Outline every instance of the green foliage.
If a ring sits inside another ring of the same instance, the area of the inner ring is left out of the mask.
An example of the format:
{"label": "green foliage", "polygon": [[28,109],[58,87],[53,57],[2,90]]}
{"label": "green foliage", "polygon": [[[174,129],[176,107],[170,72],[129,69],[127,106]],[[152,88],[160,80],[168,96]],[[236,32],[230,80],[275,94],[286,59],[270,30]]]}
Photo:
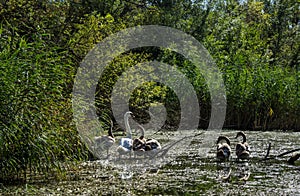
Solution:
{"label": "green foliage", "polygon": [[[299,85],[300,78],[299,71],[299,7],[296,0],[279,1],[206,1],[202,0],[190,1],[184,0],[140,1],[83,1],[77,0],[57,1],[7,0],[0,3],[0,127],[0,179],[19,177],[29,171],[47,173],[61,168],[60,161],[79,160],[87,157],[87,150],[78,135],[72,119],[71,96],[74,77],[79,64],[87,53],[99,42],[108,36],[125,28],[140,25],[156,24],[174,27],[192,35],[206,47],[222,72],[227,94],[227,113],[225,127],[234,127],[242,129],[300,129],[300,122],[298,118],[300,102]],[[182,56],[167,49],[144,48],[130,51],[122,54],[113,60],[99,80],[96,93],[96,106],[99,119],[106,122],[108,118],[112,118],[111,105],[111,96],[114,86],[124,72],[134,68],[136,64],[156,60],[175,66],[187,77],[196,90],[201,110],[200,128],[207,128],[210,114],[210,96],[205,78],[194,65]],[[161,103],[166,106],[168,114],[167,127],[176,127],[177,120],[180,112],[178,100],[173,91],[163,84],[145,81],[130,94],[130,109],[141,117],[140,122],[148,120],[144,113],[151,105]],[[123,77],[125,83],[131,80],[133,76]],[[147,67],[143,71],[152,72],[151,68]]]}
{"label": "green foliage", "polygon": [[75,129],[72,119],[70,89],[67,88],[71,81],[74,69],[69,63],[64,51],[57,48],[45,48],[43,42],[28,43],[22,36],[17,43],[9,47],[16,48],[15,50],[5,49],[0,53],[1,65],[1,78],[0,76],[1,91],[0,96],[2,100],[0,106],[0,127],[1,131],[0,160],[1,179],[6,178],[13,178],[23,173],[26,177],[27,168],[32,172],[43,172],[47,173],[60,168],[60,161],[67,160],[77,160],[87,155],[81,150],[85,148],[78,136],[74,137]]}
{"label": "green foliage", "polygon": [[283,45],[289,45],[289,52],[285,50],[283,54],[292,56],[297,59],[295,54],[298,43],[293,43],[299,39],[298,36],[284,37],[280,36],[281,33],[293,34],[295,26],[293,15],[289,15],[289,10],[284,14],[285,20],[289,20],[290,25],[288,28],[285,23],[280,28],[278,32],[274,34],[274,21],[279,20],[275,10],[282,9],[293,9],[295,8],[291,1],[288,3],[267,5],[262,2],[253,1],[249,1],[242,4],[228,1],[226,4],[220,3],[220,7],[212,12],[208,17],[208,34],[204,40],[204,44],[209,50],[219,66],[223,71],[223,76],[227,91],[228,108],[226,125],[230,127],[233,125],[238,128],[271,129],[285,129],[290,126],[295,128],[299,127],[299,121],[297,121],[296,115],[299,110],[299,93],[298,91],[299,81],[297,69],[290,69],[289,66],[296,67],[299,63],[291,58],[287,58],[283,61],[277,51],[279,46],[274,49],[274,45],[278,42]]}

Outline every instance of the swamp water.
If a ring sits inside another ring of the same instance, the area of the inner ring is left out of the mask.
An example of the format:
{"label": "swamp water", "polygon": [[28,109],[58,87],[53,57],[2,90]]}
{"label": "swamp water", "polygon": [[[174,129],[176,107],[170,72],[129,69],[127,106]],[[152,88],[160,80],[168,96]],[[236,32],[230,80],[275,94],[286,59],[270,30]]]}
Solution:
{"label": "swamp water", "polygon": [[[215,157],[215,147],[211,149],[206,157],[201,156],[199,149],[200,140],[193,140],[190,144],[187,150],[183,151],[181,155],[160,166],[153,166],[156,160],[152,160],[147,164],[138,164],[131,165],[126,162],[115,167],[115,161],[95,161],[83,162],[74,170],[69,170],[66,174],[66,180],[61,181],[39,182],[31,182],[25,185],[13,186],[0,186],[0,194],[5,195],[117,195],[228,195],[300,195],[300,160],[296,161],[294,165],[289,165],[286,161],[292,154],[268,160],[263,160],[267,151],[269,143],[271,143],[270,156],[277,155],[284,152],[295,149],[300,148],[300,132],[270,132],[248,131],[246,133],[251,152],[251,159],[248,161],[237,161],[234,149],[238,140],[234,140],[237,131],[222,131],[221,134],[231,138],[232,158],[226,162],[218,162]],[[162,141],[166,139],[164,135],[160,135],[157,140]],[[168,153],[172,154],[172,149]]]}

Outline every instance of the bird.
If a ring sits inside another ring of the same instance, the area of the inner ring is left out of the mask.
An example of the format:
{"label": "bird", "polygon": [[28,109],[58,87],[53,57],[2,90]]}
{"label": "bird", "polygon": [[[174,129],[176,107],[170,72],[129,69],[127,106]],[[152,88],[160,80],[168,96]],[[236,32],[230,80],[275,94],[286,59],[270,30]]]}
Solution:
{"label": "bird", "polygon": [[132,112],[131,111],[127,111],[124,115],[125,131],[127,134],[128,135],[124,138],[121,138],[120,141],[120,143],[117,149],[118,154],[119,152],[119,157],[124,154],[128,154],[129,153],[131,157],[132,145],[132,132],[129,123],[129,118],[132,114]]}
{"label": "bird", "polygon": [[144,146],[146,153],[144,153],[148,156],[152,157],[156,155],[162,148],[160,143],[155,139],[146,139],[145,146],[145,148]]}
{"label": "bird", "polygon": [[250,155],[249,148],[249,146],[246,140],[246,134],[245,136],[244,132],[240,131],[241,132],[238,132],[235,138],[236,139],[241,136],[242,136],[243,140],[243,141],[236,144],[236,154],[238,159],[243,159],[241,160],[248,159]]}
{"label": "bird", "polygon": [[113,126],[113,122],[111,119],[111,126],[109,130],[108,131],[108,135],[98,136],[94,137],[95,148],[96,152],[102,151],[106,150],[107,154],[107,158],[109,155],[109,150],[113,145],[115,143],[115,139],[113,133],[112,134]]}
{"label": "bird", "polygon": [[154,155],[157,151],[161,149],[161,144],[155,139],[146,139],[144,135],[145,134],[145,130],[143,126],[139,125],[138,125],[141,131],[141,136],[138,138],[134,139],[133,144],[133,149],[137,155],[150,155],[150,156]]}
{"label": "bird", "polygon": [[141,136],[139,138],[135,138],[133,141],[133,150],[135,154],[139,156],[144,155],[145,149],[145,145],[146,141],[144,137],[145,130],[143,126],[142,125],[138,125],[139,129],[141,132]]}
{"label": "bird", "polygon": [[217,143],[217,157],[218,159],[223,160],[229,159],[231,152],[230,141],[228,137],[224,136],[219,136],[216,143]]}
{"label": "bird", "polygon": [[146,151],[153,150],[160,150],[161,148],[161,144],[155,139],[147,139],[145,145],[145,149]]}
{"label": "bird", "polygon": [[145,156],[146,156],[150,158],[154,158],[160,151],[162,148],[160,143],[155,139],[147,139],[145,145],[145,154],[144,152]]}

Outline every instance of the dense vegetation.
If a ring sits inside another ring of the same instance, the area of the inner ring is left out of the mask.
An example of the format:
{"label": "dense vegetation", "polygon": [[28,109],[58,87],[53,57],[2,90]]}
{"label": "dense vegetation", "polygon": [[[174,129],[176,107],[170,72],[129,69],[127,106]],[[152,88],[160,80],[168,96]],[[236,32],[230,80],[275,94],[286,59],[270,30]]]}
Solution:
{"label": "dense vegetation", "polygon": [[[33,172],[47,173],[61,168],[60,162],[87,159],[87,150],[77,134],[73,120],[71,103],[73,82],[79,64],[91,48],[106,37],[125,28],[140,25],[154,24],[173,27],[193,36],[205,46],[213,57],[223,74],[227,96],[227,114],[224,128],[253,129],[267,130],[276,129],[285,129],[300,130],[300,89],[299,54],[300,50],[299,29],[299,3],[295,0],[227,1],[205,0],[140,0],[136,1],[128,0],[49,1],[45,0],[2,0],[0,4],[0,126],[0,179],[11,179],[24,173],[29,169]],[[164,49],[152,48],[145,48],[145,50],[136,50],[123,54],[112,62],[105,74],[100,80],[97,90],[97,111],[100,119],[111,114],[110,105],[110,95],[114,84],[123,71],[137,63],[155,59],[173,65],[178,65],[191,81],[197,93],[201,108],[201,119],[198,128],[207,128],[210,109],[210,99],[203,77],[194,74],[192,64],[179,55]],[[133,111],[144,118],[136,119],[142,121],[148,120],[145,111],[151,103],[162,102],[167,105],[168,117],[165,127],[176,127],[176,121],[169,121],[178,117],[179,106],[173,92],[164,85],[148,82],[133,92],[130,105]]]}

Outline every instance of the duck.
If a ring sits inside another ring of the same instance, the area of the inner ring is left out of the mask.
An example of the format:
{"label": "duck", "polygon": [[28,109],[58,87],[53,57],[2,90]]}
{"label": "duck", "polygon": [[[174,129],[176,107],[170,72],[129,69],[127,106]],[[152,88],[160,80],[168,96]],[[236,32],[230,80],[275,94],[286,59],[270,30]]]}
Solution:
{"label": "duck", "polygon": [[243,159],[241,160],[248,159],[250,155],[249,149],[249,146],[246,140],[246,134],[245,136],[244,132],[240,131],[241,132],[238,132],[235,138],[236,139],[241,136],[243,139],[243,141],[236,144],[236,154],[238,159]]}
{"label": "duck", "polygon": [[231,152],[230,141],[228,137],[224,136],[219,136],[216,143],[217,143],[217,158],[221,160],[224,160],[229,159]]}
{"label": "duck", "polygon": [[131,111],[127,111],[124,115],[125,129],[126,134],[127,132],[127,136],[125,138],[121,138],[120,141],[119,146],[117,148],[117,152],[119,153],[119,157],[121,157],[121,155],[128,154],[131,156],[133,140],[132,142],[132,132],[129,123],[129,118],[132,114],[132,112]]}
{"label": "duck", "polygon": [[111,125],[109,130],[108,131],[108,135],[98,136],[94,137],[95,150],[98,152],[106,150],[107,156],[108,158],[109,154],[109,149],[114,145],[115,141],[115,140],[112,130],[113,132],[113,122],[111,119]]}

